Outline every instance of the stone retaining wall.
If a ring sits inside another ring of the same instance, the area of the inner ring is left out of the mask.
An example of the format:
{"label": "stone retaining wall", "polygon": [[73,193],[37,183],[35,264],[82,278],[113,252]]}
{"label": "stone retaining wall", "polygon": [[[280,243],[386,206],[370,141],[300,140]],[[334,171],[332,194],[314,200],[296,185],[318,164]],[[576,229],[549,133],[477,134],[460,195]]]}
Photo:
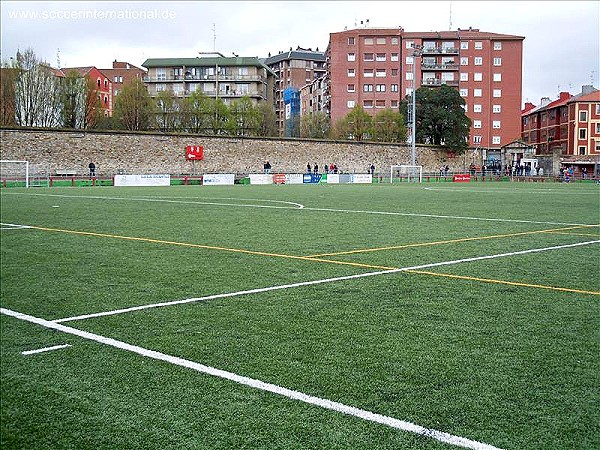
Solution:
{"label": "stone retaining wall", "polygon": [[[303,173],[308,162],[312,167],[316,162],[322,172],[325,164],[335,163],[345,173],[366,173],[370,164],[374,164],[377,172],[386,173],[393,164],[411,164],[411,146],[392,144],[359,143],[340,141],[323,141],[296,139],[245,138],[145,133],[105,132],[82,132],[58,130],[38,130],[2,129],[0,133],[0,143],[1,159],[29,160],[32,170],[52,175],[58,171],[76,170],[77,174],[87,174],[90,160],[96,164],[98,174],[107,176],[119,173],[168,173],[174,175],[212,173],[230,173],[245,174],[262,172],[264,161],[271,162],[273,172]],[[447,158],[446,152],[432,147],[416,147],[416,163],[424,166],[424,171],[438,172],[440,166],[448,164],[450,171],[462,171],[472,160],[473,156],[469,151],[468,162],[465,157]],[[185,160],[185,148],[189,145],[200,145],[204,147],[204,160],[193,163]],[[481,163],[479,154],[476,162]]]}

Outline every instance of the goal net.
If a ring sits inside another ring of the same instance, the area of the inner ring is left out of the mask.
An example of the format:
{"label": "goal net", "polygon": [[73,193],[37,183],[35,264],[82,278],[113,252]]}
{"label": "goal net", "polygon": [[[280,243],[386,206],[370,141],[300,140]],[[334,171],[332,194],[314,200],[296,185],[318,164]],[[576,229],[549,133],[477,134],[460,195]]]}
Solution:
{"label": "goal net", "polygon": [[5,160],[0,160],[0,180],[2,187],[30,187],[29,179],[30,177],[29,170],[29,161]]}
{"label": "goal net", "polygon": [[422,166],[404,165],[391,165],[390,180],[391,183],[406,182],[415,182],[422,183]]}

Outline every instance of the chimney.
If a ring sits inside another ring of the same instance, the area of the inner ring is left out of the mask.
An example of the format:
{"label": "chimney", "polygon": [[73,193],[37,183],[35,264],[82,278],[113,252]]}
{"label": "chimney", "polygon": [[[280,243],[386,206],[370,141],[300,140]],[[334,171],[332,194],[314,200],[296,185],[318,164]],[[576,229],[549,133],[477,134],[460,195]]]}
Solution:
{"label": "chimney", "polygon": [[541,99],[540,106],[544,106],[550,103],[550,98],[548,97],[542,97]]}
{"label": "chimney", "polygon": [[590,94],[596,91],[596,89],[591,85],[583,85],[582,88],[581,94],[584,95]]}

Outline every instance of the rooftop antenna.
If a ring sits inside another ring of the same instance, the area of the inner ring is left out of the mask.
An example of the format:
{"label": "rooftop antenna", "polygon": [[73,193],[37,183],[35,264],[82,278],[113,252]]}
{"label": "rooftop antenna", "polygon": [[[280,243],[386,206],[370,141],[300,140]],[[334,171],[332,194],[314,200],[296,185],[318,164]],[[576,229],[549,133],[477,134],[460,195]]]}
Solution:
{"label": "rooftop antenna", "polygon": [[216,27],[215,23],[212,24],[213,38],[213,51],[216,52]]}
{"label": "rooftop antenna", "polygon": [[597,72],[594,70],[592,70],[590,75],[591,85],[594,86],[594,77],[595,79],[594,74]]}
{"label": "rooftop antenna", "polygon": [[449,31],[453,30],[452,29],[452,3],[450,0],[449,5]]}
{"label": "rooftop antenna", "polygon": [[56,57],[57,67],[59,69],[61,68],[60,57],[60,50],[61,49],[57,48],[57,53]]}

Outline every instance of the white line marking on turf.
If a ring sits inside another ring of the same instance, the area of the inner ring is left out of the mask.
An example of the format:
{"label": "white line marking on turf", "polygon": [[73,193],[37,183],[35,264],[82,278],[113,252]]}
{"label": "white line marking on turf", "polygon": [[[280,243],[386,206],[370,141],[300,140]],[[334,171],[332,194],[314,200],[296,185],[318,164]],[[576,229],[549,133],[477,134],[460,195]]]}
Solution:
{"label": "white line marking on turf", "polygon": [[561,189],[545,188],[526,190],[504,189],[499,188],[481,189],[457,188],[427,187],[423,187],[424,190],[433,191],[469,192],[484,193],[511,193],[515,194],[530,193],[536,194],[537,193],[545,194],[552,193],[575,195],[598,195],[598,190],[594,191],[569,191]]}
{"label": "white line marking on turf", "polygon": [[71,347],[71,345],[67,344],[62,344],[64,345],[59,345],[48,347],[43,348],[35,350],[25,351],[21,352],[22,355],[29,355],[46,352],[52,351],[65,348]]}
{"label": "white line marking on turf", "polygon": [[279,203],[297,206],[299,210],[300,209],[304,208],[304,205],[299,203],[286,201],[267,199],[246,198],[226,197],[174,197],[155,196],[151,197],[140,197],[138,198],[159,199],[187,199],[210,200],[229,200],[250,201],[254,201],[272,203]]}
{"label": "white line marking on turf", "polygon": [[575,247],[600,243],[600,239],[592,241],[519,251],[500,254],[481,256],[414,266],[382,271],[373,272],[316,280],[295,283],[220,294],[216,294],[203,297],[190,298],[186,299],[138,306],[116,310],[100,312],[54,320],[53,323],[58,323],[114,315],[148,309],[190,303],[215,299],[232,297],[286,289],[334,282],[394,273],[444,266],[453,265],[467,262],[471,262],[547,251]]}
{"label": "white line marking on turf", "polygon": [[590,224],[572,223],[543,221],[538,221],[519,219],[495,218],[487,218],[464,216],[441,215],[433,214],[410,213],[377,211],[353,210],[325,208],[307,207],[301,208],[281,206],[238,204],[234,204],[207,202],[189,202],[183,201],[140,198],[93,196],[83,196],[35,193],[8,192],[3,195],[19,195],[42,196],[87,199],[114,200],[137,201],[160,202],[205,205],[226,206],[283,209],[289,209],[307,211],[336,212],[381,215],[436,218],[466,220],[512,223],[576,226],[589,226]]}
{"label": "white line marking on turf", "polygon": [[393,428],[432,438],[438,441],[465,448],[484,450],[495,450],[497,447],[415,424],[354,407],[330,400],[310,395],[259,380],[243,376],[174,356],[151,350],[106,337],[59,324],[39,318],[3,308],[1,308],[0,313],[42,326],[133,353],[146,357],[228,380],[243,385],[323,408],[384,425]]}
{"label": "white line marking on turf", "polygon": [[31,228],[30,226],[17,224],[5,223],[0,223],[0,230],[11,230],[24,229]]}

